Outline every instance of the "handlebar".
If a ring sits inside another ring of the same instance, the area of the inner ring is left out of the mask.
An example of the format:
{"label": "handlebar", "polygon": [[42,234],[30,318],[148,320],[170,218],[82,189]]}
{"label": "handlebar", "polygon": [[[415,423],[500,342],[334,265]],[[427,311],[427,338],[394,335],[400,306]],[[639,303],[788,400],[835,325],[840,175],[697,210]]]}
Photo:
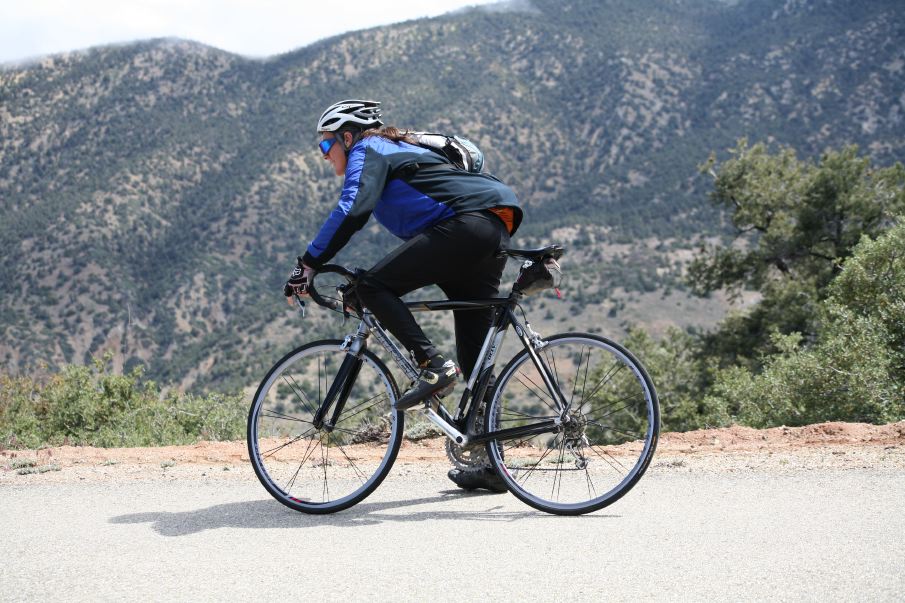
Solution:
{"label": "handlebar", "polygon": [[357,277],[356,272],[350,270],[340,265],[330,264],[326,264],[319,269],[311,278],[306,289],[311,298],[316,304],[331,310],[338,311],[343,311],[341,302],[331,299],[327,299],[320,295],[314,286],[314,282],[318,274],[327,273],[333,273],[338,274],[346,278],[350,283],[354,283]]}

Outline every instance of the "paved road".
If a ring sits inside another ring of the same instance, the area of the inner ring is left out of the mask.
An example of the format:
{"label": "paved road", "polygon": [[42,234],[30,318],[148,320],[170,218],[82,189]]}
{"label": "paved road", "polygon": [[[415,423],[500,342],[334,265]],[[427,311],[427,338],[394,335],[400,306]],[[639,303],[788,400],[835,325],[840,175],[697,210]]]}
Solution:
{"label": "paved road", "polygon": [[295,513],[272,501],[255,481],[211,477],[105,483],[29,484],[23,480],[0,486],[0,540],[4,557],[0,566],[1,600],[219,600],[234,599],[423,600],[739,600],[900,600],[905,586],[905,470],[810,470],[786,475],[684,473],[653,469],[630,494],[611,507],[586,517],[564,518],[537,513],[510,495],[473,495],[451,490],[440,465],[423,474],[398,468],[372,497],[350,511],[324,518]]}

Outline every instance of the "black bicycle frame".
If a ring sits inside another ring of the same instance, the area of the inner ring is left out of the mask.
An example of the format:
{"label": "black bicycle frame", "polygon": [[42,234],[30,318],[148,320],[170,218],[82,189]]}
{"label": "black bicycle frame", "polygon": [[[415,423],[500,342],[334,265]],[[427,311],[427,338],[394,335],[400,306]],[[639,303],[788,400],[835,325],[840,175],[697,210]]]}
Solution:
{"label": "black bicycle frame", "polygon": [[[535,352],[533,338],[537,338],[526,321],[524,329],[514,313],[519,298],[514,294],[507,298],[407,302],[406,306],[413,312],[494,309],[492,321],[472,374],[460,399],[455,416],[451,416],[442,404],[436,404],[436,412],[431,407],[427,412],[441,421],[436,423],[452,438],[459,443],[483,443],[493,439],[511,439],[553,431],[567,418],[569,406],[552,377],[552,373],[543,358]],[[532,424],[479,434],[475,430],[475,422],[480,405],[474,402],[483,398],[490,384],[497,353],[510,326],[512,326],[539,372],[547,389],[553,397],[560,417]],[[338,420],[363,362],[359,354],[350,351],[344,359],[323,401],[315,413],[313,424],[331,431]],[[380,344],[391,353],[396,361],[411,378],[416,377],[416,371],[397,347],[388,338],[385,332],[372,317],[365,317],[362,322],[368,329],[359,328],[359,334],[364,340],[368,331],[374,334]],[[323,421],[332,405],[333,411],[328,422]],[[446,430],[443,423],[456,429]],[[456,435],[455,430],[461,430],[465,433]],[[362,349],[366,347],[363,340]]]}
{"label": "black bicycle frame", "polygon": [[[528,329],[522,328],[514,313],[519,298],[514,294],[506,298],[495,298],[471,300],[410,302],[405,305],[413,312],[461,310],[495,309],[492,321],[471,377],[460,399],[455,416],[451,417],[442,405],[438,405],[438,413],[441,418],[465,431],[470,443],[482,443],[492,439],[509,439],[553,431],[567,415],[569,405],[552,379],[552,373],[543,358],[536,354]],[[497,352],[501,346],[503,336],[511,324],[514,328],[524,347],[540,373],[546,387],[553,397],[561,416],[556,419],[482,434],[476,433],[474,424],[480,405],[474,402],[483,399],[491,380]]]}

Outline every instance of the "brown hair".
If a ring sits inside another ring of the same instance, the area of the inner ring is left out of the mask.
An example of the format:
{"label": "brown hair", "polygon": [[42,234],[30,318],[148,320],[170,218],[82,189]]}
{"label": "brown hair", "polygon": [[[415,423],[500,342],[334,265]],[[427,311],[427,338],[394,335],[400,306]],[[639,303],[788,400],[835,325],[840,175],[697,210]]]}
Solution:
{"label": "brown hair", "polygon": [[373,136],[378,136],[396,142],[406,142],[412,144],[416,144],[416,142],[411,136],[411,130],[400,130],[399,128],[392,126],[388,126],[377,129],[372,129],[364,130],[361,135],[362,138]]}

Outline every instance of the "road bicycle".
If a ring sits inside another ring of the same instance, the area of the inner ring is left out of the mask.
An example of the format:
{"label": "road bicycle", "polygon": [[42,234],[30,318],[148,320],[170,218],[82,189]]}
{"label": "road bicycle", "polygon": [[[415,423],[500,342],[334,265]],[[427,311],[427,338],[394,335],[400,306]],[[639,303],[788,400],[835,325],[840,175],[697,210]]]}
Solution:
{"label": "road bicycle", "polygon": [[[408,412],[421,412],[446,435],[449,457],[462,466],[484,463],[491,465],[515,497],[544,512],[574,516],[600,509],[623,497],[641,478],[654,455],[660,428],[659,404],[653,383],[641,363],[621,345],[598,335],[573,332],[544,337],[532,330],[520,302],[525,295],[553,285],[548,268],[565,252],[562,246],[501,250],[507,257],[523,261],[518,278],[506,298],[406,302],[412,312],[491,309],[493,318],[474,369],[455,408],[448,410],[436,395]],[[371,313],[361,307],[354,292],[359,272],[334,264],[320,269],[317,279],[328,273],[340,280],[335,297],[321,295],[311,282],[308,291],[315,304],[357,318],[357,328],[342,339],[316,341],[298,347],[276,363],[258,387],[248,415],[247,438],[250,460],[261,483],[278,502],[298,511],[320,514],[342,511],[362,501],[377,488],[390,471],[403,440],[404,412],[393,407],[401,392],[390,369],[368,346],[372,337],[410,381],[417,379],[418,369]],[[522,346],[496,375],[497,360],[510,326]],[[303,311],[305,302],[295,297]]]}

